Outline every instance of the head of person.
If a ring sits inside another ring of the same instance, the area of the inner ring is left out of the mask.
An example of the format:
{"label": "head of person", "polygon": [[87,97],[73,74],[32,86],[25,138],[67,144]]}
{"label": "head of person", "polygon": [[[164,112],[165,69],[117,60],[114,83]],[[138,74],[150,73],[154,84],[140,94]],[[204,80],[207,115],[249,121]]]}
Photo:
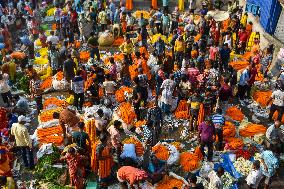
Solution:
{"label": "head of person", "polygon": [[104,115],[104,113],[102,109],[99,109],[98,108],[97,113],[99,117],[103,117]]}
{"label": "head of person", "polygon": [[76,151],[75,148],[71,147],[70,147],[67,152],[71,155],[75,155]]}
{"label": "head of person", "polygon": [[211,124],[211,120],[209,116],[206,116],[204,120],[204,122],[206,125],[210,125]]}
{"label": "head of person", "polygon": [[230,80],[227,76],[224,80],[224,83],[227,84],[228,84]]}
{"label": "head of person", "polygon": [[260,162],[261,161],[257,160],[253,162],[253,169],[255,170],[259,170],[260,168]]}
{"label": "head of person", "polygon": [[190,179],[188,179],[190,184],[196,184],[197,182],[197,178],[195,174],[192,175],[188,178]]}
{"label": "head of person", "polygon": [[28,71],[32,71],[33,70],[33,66],[32,65],[28,65],[28,69],[27,67]]}
{"label": "head of person", "polygon": [[224,176],[224,168],[223,167],[219,167],[217,170],[217,174],[220,178],[223,174]]}
{"label": "head of person", "polygon": [[26,122],[26,117],[22,115],[21,114],[18,118],[18,123],[24,125]]}
{"label": "head of person", "polygon": [[217,108],[216,111],[217,114],[222,114],[222,109],[221,108]]}
{"label": "head of person", "polygon": [[85,126],[84,122],[79,122],[78,125],[79,130],[82,131],[84,130],[84,126]]}
{"label": "head of person", "polygon": [[82,72],[82,70],[77,70],[76,72],[76,76],[80,76]]}
{"label": "head of person", "polygon": [[50,30],[50,35],[53,36],[55,34],[53,30],[51,32]]}
{"label": "head of person", "polygon": [[54,112],[53,115],[53,119],[59,119],[60,115],[58,112]]}
{"label": "head of person", "polygon": [[137,85],[139,84],[139,79],[140,78],[136,77],[134,79],[134,84]]}
{"label": "head of person", "polygon": [[117,120],[115,120],[113,125],[114,125],[115,128],[118,129],[121,127],[122,123],[121,121]]}
{"label": "head of person", "polygon": [[172,74],[170,74],[169,79],[174,80],[174,75]]}
{"label": "head of person", "polygon": [[281,122],[278,120],[276,120],[274,124],[276,128],[279,128],[281,126]]}
{"label": "head of person", "polygon": [[109,62],[112,64],[116,63],[115,62],[114,57],[110,57]]}

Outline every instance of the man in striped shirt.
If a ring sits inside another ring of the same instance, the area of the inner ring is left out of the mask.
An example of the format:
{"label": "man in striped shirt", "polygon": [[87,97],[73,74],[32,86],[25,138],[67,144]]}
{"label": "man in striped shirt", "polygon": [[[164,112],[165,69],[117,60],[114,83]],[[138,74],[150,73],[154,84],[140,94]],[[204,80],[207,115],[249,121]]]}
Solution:
{"label": "man in striped shirt", "polygon": [[223,138],[223,127],[225,124],[225,119],[223,115],[222,114],[222,109],[218,108],[216,111],[216,115],[215,113],[212,117],[212,121],[215,127],[217,136],[218,136],[218,140],[217,149],[221,151],[223,147],[222,148]]}

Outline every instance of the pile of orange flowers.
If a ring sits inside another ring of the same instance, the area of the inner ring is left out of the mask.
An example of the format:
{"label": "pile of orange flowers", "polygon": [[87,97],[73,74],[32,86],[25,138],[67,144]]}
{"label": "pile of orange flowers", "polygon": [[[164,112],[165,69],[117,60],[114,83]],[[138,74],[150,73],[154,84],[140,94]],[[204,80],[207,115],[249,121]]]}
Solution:
{"label": "pile of orange flowers", "polygon": [[136,115],[133,108],[132,109],[132,105],[128,102],[122,102],[119,107],[118,109],[120,117],[126,124],[131,124],[134,120],[135,118],[136,120]]}
{"label": "pile of orange flowers", "polygon": [[169,149],[165,146],[161,144],[159,144],[155,145],[153,148],[152,146],[152,151],[158,159],[162,160],[167,161],[170,155]]}
{"label": "pile of orange flowers", "polygon": [[46,99],[43,104],[43,108],[46,109],[48,106],[53,105],[57,106],[58,107],[66,107],[67,105],[66,101],[64,100],[60,100],[54,97],[49,97],[51,98]]}
{"label": "pile of orange flowers", "polygon": [[119,38],[115,39],[112,45],[114,46],[118,46],[122,45],[123,41],[124,43],[124,38],[122,37],[117,37]]}
{"label": "pile of orange flowers", "polygon": [[55,78],[57,81],[61,81],[62,80],[64,76],[63,77],[63,73],[64,72],[61,71],[57,72],[57,74],[55,74]]}
{"label": "pile of orange flowers", "polygon": [[266,129],[267,129],[265,126],[258,124],[249,123],[245,128],[240,130],[239,132],[240,136],[245,137],[251,137],[258,134],[264,134],[266,133]]}
{"label": "pile of orange flowers", "polygon": [[223,129],[223,137],[226,138],[234,137],[236,134],[236,129],[235,125],[231,122],[226,121],[224,126]]}
{"label": "pile of orange flowers", "polygon": [[131,88],[124,86],[122,87],[115,92],[115,96],[117,101],[120,103],[125,101],[125,96],[124,94],[125,92],[132,93],[133,89],[132,91],[132,88]]}
{"label": "pile of orange flowers", "polygon": [[134,125],[136,127],[140,127],[147,124],[147,121],[145,120],[141,120],[137,121]]}
{"label": "pile of orange flowers", "polygon": [[249,64],[249,62],[247,61],[237,60],[239,61],[233,61],[228,64],[230,65],[236,70],[241,70],[246,68]]}
{"label": "pile of orange flowers", "polygon": [[62,111],[62,108],[58,107],[60,108],[58,108],[47,110],[42,111],[39,116],[39,120],[42,122],[46,122],[52,120],[53,120],[53,114],[54,112],[58,112],[58,113]]}
{"label": "pile of orange flowers", "polygon": [[91,107],[93,105],[92,102],[88,101],[86,101],[85,103],[84,101],[83,107]]}
{"label": "pile of orange flowers", "polygon": [[14,52],[10,54],[11,58],[16,59],[24,59],[26,56],[26,54],[22,52],[16,52],[18,51]]}
{"label": "pile of orange flowers", "polygon": [[81,51],[79,54],[80,60],[84,62],[87,62],[88,61],[90,57],[90,53],[86,51]]}
{"label": "pile of orange flowers", "polygon": [[88,90],[93,83],[95,78],[96,78],[96,74],[92,74],[91,76],[90,74],[85,82],[85,91]]}
{"label": "pile of orange flowers", "polygon": [[138,140],[133,137],[131,137],[129,138],[124,140],[123,143],[124,144],[135,144],[135,149],[137,156],[142,156],[144,153],[144,148],[142,143]]}
{"label": "pile of orange flowers", "polygon": [[272,91],[255,91],[253,95],[253,99],[263,107],[266,107],[268,104],[268,102],[272,94]]}
{"label": "pile of orange flowers", "polygon": [[188,104],[186,100],[181,100],[178,105],[177,109],[175,110],[175,114],[174,112],[176,118],[179,119],[188,119],[189,117],[189,108]]}
{"label": "pile of orange flowers", "polygon": [[200,167],[200,163],[203,158],[200,148],[196,148],[195,152],[193,153],[189,152],[185,152],[181,153],[180,158],[180,163],[182,167],[182,169],[186,172],[194,171]]}
{"label": "pile of orange flowers", "polygon": [[40,88],[43,90],[45,90],[51,88],[52,84],[52,77],[50,76],[51,77],[47,77],[41,84]]}
{"label": "pile of orange flowers", "polygon": [[224,140],[228,143],[229,149],[234,150],[242,148],[244,145],[243,141],[239,138],[228,138]]}
{"label": "pile of orange flowers", "polygon": [[138,76],[138,65],[137,64],[133,64],[129,66],[129,71],[131,79],[131,80],[135,80],[133,79]]}
{"label": "pile of orange flowers", "polygon": [[244,115],[239,108],[235,106],[233,106],[229,107],[226,111],[226,115],[230,117],[234,120],[238,121],[242,121],[244,119]]}
{"label": "pile of orange flowers", "polygon": [[62,138],[63,131],[61,126],[55,126],[55,127],[40,129],[37,130],[37,134],[39,141],[41,144],[48,143],[52,143],[58,146],[60,146],[63,142],[63,136]]}
{"label": "pile of orange flowers", "polygon": [[173,189],[171,188],[178,187],[176,188],[181,189],[183,188],[184,182],[182,180],[175,178],[171,176],[165,175],[167,176],[164,176],[163,180],[158,183],[155,188],[158,189]]}
{"label": "pile of orange flowers", "polygon": [[[273,113],[273,118],[275,121],[278,117],[278,111],[275,111],[274,115]],[[284,120],[284,116],[283,114],[281,121],[283,124]]]}

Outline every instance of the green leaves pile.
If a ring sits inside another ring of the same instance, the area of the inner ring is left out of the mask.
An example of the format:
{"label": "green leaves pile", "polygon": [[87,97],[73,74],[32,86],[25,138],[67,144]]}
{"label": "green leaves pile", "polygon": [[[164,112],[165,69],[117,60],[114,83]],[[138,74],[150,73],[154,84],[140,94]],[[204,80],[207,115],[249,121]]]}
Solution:
{"label": "green leaves pile", "polygon": [[64,173],[64,169],[56,168],[47,165],[53,165],[57,162],[60,157],[60,152],[58,148],[54,146],[53,147],[54,152],[51,154],[49,154],[45,155],[39,159],[37,164],[35,168],[35,172],[37,176],[40,180],[44,180],[50,182],[56,182],[59,177]]}

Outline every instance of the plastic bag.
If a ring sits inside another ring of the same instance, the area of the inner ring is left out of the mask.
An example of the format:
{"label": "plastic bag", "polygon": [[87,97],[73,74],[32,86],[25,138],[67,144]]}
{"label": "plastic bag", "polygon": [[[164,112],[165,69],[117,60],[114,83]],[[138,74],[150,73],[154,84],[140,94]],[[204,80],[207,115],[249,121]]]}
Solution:
{"label": "plastic bag", "polygon": [[176,147],[172,145],[167,144],[166,146],[167,146],[170,152],[169,159],[168,157],[167,164],[171,165],[175,163],[179,160],[180,154]]}

